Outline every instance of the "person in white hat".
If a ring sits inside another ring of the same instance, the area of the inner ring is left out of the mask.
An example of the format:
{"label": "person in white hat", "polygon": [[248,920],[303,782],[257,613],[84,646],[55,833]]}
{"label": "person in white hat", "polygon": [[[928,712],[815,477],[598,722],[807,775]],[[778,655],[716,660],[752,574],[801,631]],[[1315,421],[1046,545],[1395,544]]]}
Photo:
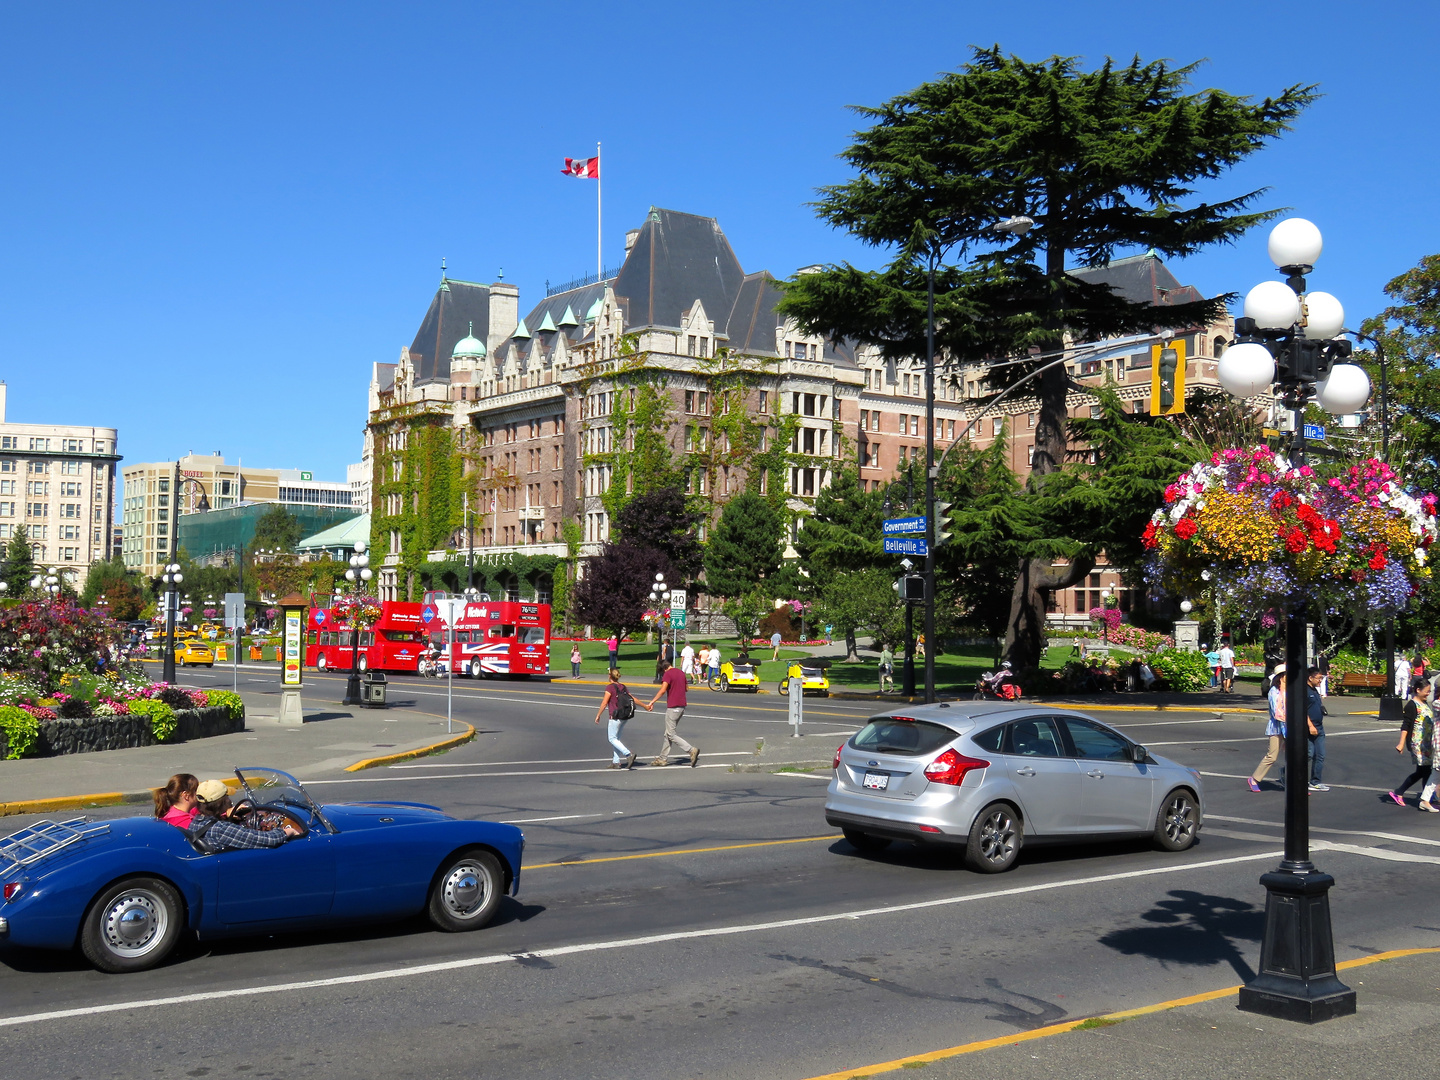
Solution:
{"label": "person in white hat", "polygon": [[1247,779],[1247,784],[1251,791],[1257,793],[1261,791],[1260,783],[1283,752],[1286,729],[1285,698],[1286,664],[1280,663],[1272,673],[1272,683],[1268,698],[1269,704],[1269,719],[1267,725],[1268,749],[1256,769]]}
{"label": "person in white hat", "polygon": [[212,854],[224,850],[270,848],[279,847],[302,831],[284,815],[265,815],[270,821],[253,814],[255,820],[248,825],[231,819],[232,808],[227,785],[223,781],[211,779],[200,782],[196,790],[197,812],[185,832],[203,850]]}

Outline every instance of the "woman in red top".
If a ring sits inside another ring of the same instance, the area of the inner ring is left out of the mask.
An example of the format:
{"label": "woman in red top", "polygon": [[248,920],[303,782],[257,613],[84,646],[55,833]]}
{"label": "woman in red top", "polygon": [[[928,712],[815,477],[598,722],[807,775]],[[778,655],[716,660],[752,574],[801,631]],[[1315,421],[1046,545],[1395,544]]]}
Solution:
{"label": "woman in red top", "polygon": [[196,792],[199,785],[198,779],[193,774],[174,774],[164,787],[154,791],[155,814],[157,818],[182,829],[187,828],[196,814],[198,807]]}

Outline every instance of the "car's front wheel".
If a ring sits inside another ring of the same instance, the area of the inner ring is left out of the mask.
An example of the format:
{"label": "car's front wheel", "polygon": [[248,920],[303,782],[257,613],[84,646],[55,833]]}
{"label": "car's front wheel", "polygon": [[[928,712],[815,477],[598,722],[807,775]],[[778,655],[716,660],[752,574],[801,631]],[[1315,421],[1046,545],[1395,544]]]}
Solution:
{"label": "car's front wheel", "polygon": [[155,877],[133,877],[111,885],[96,897],[86,915],[81,932],[81,949],[87,960],[98,970],[111,973],[122,973],[146,970],[160,964],[173,949],[183,927],[181,897],[169,883]]}
{"label": "car's front wheel", "polygon": [[872,853],[881,851],[889,847],[891,843],[890,839],[871,835],[858,830],[850,829],[844,829],[843,834],[846,841],[859,852],[866,853]]}
{"label": "car's front wheel", "polygon": [[491,922],[504,892],[504,875],[498,858],[488,851],[472,850],[453,857],[441,869],[432,887],[427,908],[427,916],[436,928],[449,933],[478,929]]}
{"label": "car's front wheel", "polygon": [[965,861],[970,868],[980,873],[999,873],[1010,869],[1018,856],[1022,841],[1020,824],[1014,808],[1005,803],[995,803],[986,807],[977,817],[970,832],[966,850]]}
{"label": "car's front wheel", "polygon": [[1154,833],[1154,843],[1162,850],[1176,852],[1187,850],[1196,842],[1198,831],[1198,811],[1192,794],[1188,790],[1181,789],[1171,792],[1165,799],[1158,813]]}

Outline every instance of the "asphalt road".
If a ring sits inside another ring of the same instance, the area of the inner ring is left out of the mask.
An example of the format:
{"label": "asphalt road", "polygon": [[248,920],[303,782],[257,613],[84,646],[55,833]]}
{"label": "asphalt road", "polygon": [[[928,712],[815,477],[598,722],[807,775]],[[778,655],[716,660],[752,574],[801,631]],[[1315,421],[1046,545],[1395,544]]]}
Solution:
{"label": "asphalt road", "polygon": [[[453,715],[477,726],[477,740],[445,755],[363,774],[305,777],[320,799],[393,798],[434,803],[457,815],[521,822],[528,840],[522,887],[491,927],[465,936],[434,933],[420,919],[401,925],[192,945],[160,970],[122,977],[93,973],[75,955],[0,953],[0,1039],[8,1074],[38,1077],[226,1076],[287,1077],[805,1077],[1223,987],[1248,979],[1257,958],[1264,895],[1256,879],[1279,859],[1283,806],[1279,788],[1255,796],[1242,782],[1265,748],[1258,721],[1193,714],[1097,713],[1158,752],[1205,771],[1209,818],[1200,845],[1176,857],[1133,843],[1028,851],[1008,875],[976,876],[950,857],[902,846],[862,858],[823,823],[824,776],[729,772],[728,763],[752,754],[757,739],[788,739],[782,698],[694,693],[681,733],[702,748],[701,767],[610,771],[603,729],[592,723],[599,687],[457,681]],[[1434,885],[1440,858],[1440,820],[1378,800],[1408,770],[1393,749],[1394,733],[1367,719],[1331,718],[1327,775],[1332,791],[1311,796],[1316,861],[1339,881],[1331,895],[1339,958],[1440,942]],[[824,757],[873,710],[868,702],[807,701],[807,735]],[[444,684],[407,679],[392,682],[392,699],[444,715]],[[625,737],[646,760],[659,745],[660,711],[633,720]],[[230,685],[220,668],[185,676],[197,685]]]}

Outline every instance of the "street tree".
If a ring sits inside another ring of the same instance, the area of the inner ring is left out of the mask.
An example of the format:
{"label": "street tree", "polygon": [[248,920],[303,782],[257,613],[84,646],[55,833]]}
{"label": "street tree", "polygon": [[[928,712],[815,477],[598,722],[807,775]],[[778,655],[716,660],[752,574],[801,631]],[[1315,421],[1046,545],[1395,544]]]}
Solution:
{"label": "street tree", "polygon": [[651,607],[651,591],[657,571],[670,579],[675,575],[664,554],[652,548],[642,547],[622,540],[607,542],[599,554],[586,563],[584,574],[574,587],[574,609],[579,623],[612,630],[620,636],[637,632],[645,627],[644,613]]}
{"label": "street tree", "polygon": [[772,581],[781,569],[783,524],[780,516],[768,500],[756,493],[745,491],[734,496],[725,505],[704,553],[705,592],[723,599],[733,599],[753,590],[763,581]]}
{"label": "street tree", "polygon": [[[895,360],[925,355],[927,278],[934,276],[937,351],[943,362],[962,363],[1058,353],[1065,343],[1157,328],[1202,326],[1224,312],[1229,295],[1156,307],[1131,301],[1103,285],[1072,276],[1073,268],[1105,266],[1117,250],[1150,249],[1179,258],[1235,238],[1279,212],[1252,208],[1265,189],[1197,201],[1197,191],[1282,133],[1315,97],[1314,87],[1296,85],[1258,103],[1220,90],[1188,92],[1196,66],[1141,61],[1084,72],[1075,58],[1058,56],[1033,64],[995,48],[977,49],[963,69],[858,113],[871,123],[842,154],[859,175],[845,183],[819,189],[819,217],[889,255],[889,263],[875,272],[840,264],[787,281],[781,310],[811,332],[868,343]],[[1025,558],[1016,568],[1005,650],[1011,662],[1024,667],[1038,662],[1047,592],[1072,584],[1090,569],[1082,558],[1058,568],[1042,558]],[[1030,490],[1037,490],[1066,462],[1067,372],[1060,364],[1034,379],[1038,411]],[[989,369],[989,388],[994,392],[1035,370],[1035,361]],[[1001,232],[996,225],[1009,218],[1030,218],[1028,231]]]}
{"label": "street tree", "polygon": [[29,583],[35,572],[35,568],[27,528],[23,525],[17,526],[5,549],[3,580],[7,583],[8,597],[15,598],[23,596],[29,589]]}
{"label": "street tree", "polygon": [[831,624],[846,640],[847,662],[858,662],[857,639],[862,633],[871,636],[877,645],[884,643],[903,648],[904,608],[894,588],[896,574],[885,567],[871,567],[866,569],[836,571],[821,581],[812,615],[816,620]]}
{"label": "street tree", "polygon": [[758,585],[747,592],[737,597],[723,601],[721,608],[722,614],[731,619],[735,624],[737,642],[742,652],[747,651],[757,634],[760,623],[770,611],[774,610],[770,591]]}
{"label": "street tree", "polygon": [[706,517],[688,505],[686,497],[680,487],[672,485],[634,496],[620,511],[615,520],[619,538],[640,547],[647,547],[663,553],[680,579],[688,582],[697,579],[703,567],[703,558],[697,530]]}
{"label": "street tree", "polygon": [[254,538],[252,548],[273,548],[285,552],[293,551],[295,547],[303,537],[303,528],[298,518],[287,510],[285,506],[276,504],[257,518]]}
{"label": "street tree", "polygon": [[[1440,487],[1440,253],[1423,257],[1416,266],[1386,283],[1385,292],[1394,302],[1377,315],[1363,322],[1361,331],[1379,339],[1385,354],[1391,443],[1396,450],[1391,465],[1403,465],[1410,480],[1430,491]],[[1381,386],[1380,364],[1373,348],[1357,353],[1377,388]],[[1380,403],[1377,399],[1369,410],[1366,428],[1379,444]]]}

